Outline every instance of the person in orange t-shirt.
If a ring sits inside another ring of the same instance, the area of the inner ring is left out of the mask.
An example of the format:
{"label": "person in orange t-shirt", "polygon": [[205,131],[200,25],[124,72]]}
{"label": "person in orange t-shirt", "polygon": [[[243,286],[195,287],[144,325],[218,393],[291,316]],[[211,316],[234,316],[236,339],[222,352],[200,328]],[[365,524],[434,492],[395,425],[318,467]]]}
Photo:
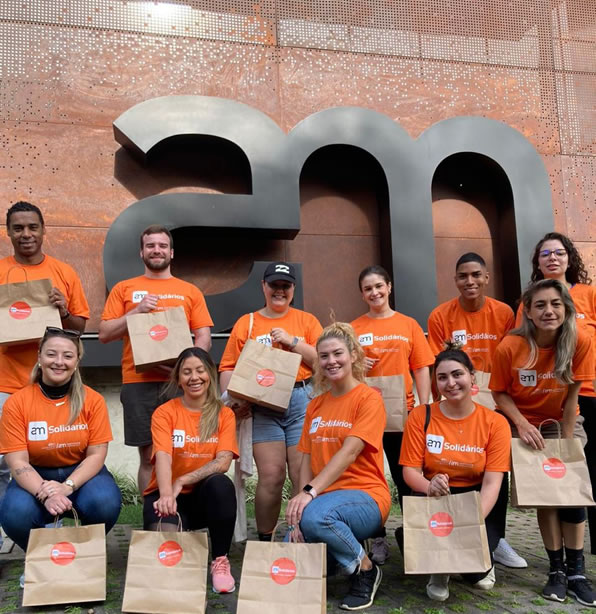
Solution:
{"label": "person in orange t-shirt", "polygon": [[309,403],[298,449],[303,453],[300,469],[300,485],[303,490],[288,502],[286,517],[293,539],[327,543],[328,552],[343,573],[350,576],[350,590],[340,603],[340,608],[351,610],[362,609],[371,606],[382,577],[381,569],[366,553],[360,542],[375,535],[384,524],[390,511],[391,499],[384,473],[382,439],[385,422],[385,410],[381,396],[364,383],[365,357],[351,325],[336,322],[324,329],[316,344],[318,359],[315,369],[315,388],[323,392]]}
{"label": "person in orange t-shirt", "polygon": [[112,437],[106,403],[98,393],[83,384],[77,367],[83,355],[83,348],[79,332],[48,327],[39,347],[38,362],[33,371],[31,384],[13,394],[6,402],[0,423],[0,451],[4,454],[13,477],[0,508],[0,518],[5,531],[23,550],[27,549],[30,529],[43,527],[57,515],[69,514],[74,508],[83,524],[104,524],[108,533],[118,518],[121,502],[120,492],[113,478],[104,465],[109,441]]}
{"label": "person in orange t-shirt", "polygon": [[[577,437],[585,443],[585,433],[581,424],[583,420],[578,411],[578,394],[581,384],[594,379],[594,353],[590,338],[584,331],[576,329],[574,304],[564,284],[554,279],[544,279],[529,286],[523,296],[524,312],[522,325],[503,340],[495,352],[490,386],[499,410],[509,419],[513,435],[535,449],[544,449],[544,438],[557,438],[560,430],[552,422],[539,430],[540,421],[553,418],[560,422],[563,438]],[[596,606],[596,593],[585,576],[583,549],[586,513],[584,508],[557,509],[550,508],[536,510],[542,538],[550,560],[550,572],[542,594],[547,599],[563,602],[569,593],[583,605]]]}
{"label": "person in orange t-shirt", "polygon": [[151,415],[165,399],[162,395],[163,383],[168,379],[171,369],[165,366],[160,366],[141,373],[136,373],[126,319],[131,314],[154,312],[182,306],[194,337],[194,345],[208,351],[211,347],[211,335],[210,328],[213,324],[202,293],[196,286],[171,275],[170,265],[174,254],[172,236],[169,230],[163,226],[153,225],[142,231],[140,239],[140,254],[145,266],[144,275],[119,282],[112,289],[107,299],[99,328],[99,340],[103,343],[123,339],[121,402],[123,406],[124,432],[125,445],[139,448],[140,463],[138,473],[138,483],[141,493],[146,489],[151,471]]}
{"label": "person in orange t-shirt", "polygon": [[[363,269],[359,276],[359,286],[363,299],[369,307],[369,312],[350,322],[366,355],[367,377],[375,377],[398,376],[401,380],[404,403],[404,413],[414,407],[415,401],[412,382],[416,381],[416,389],[420,403],[428,403],[431,389],[429,366],[434,363],[434,356],[418,323],[412,318],[393,310],[388,302],[393,286],[386,270],[382,266],[374,265]],[[399,461],[403,432],[392,430],[383,434],[383,446],[393,481],[396,487],[400,506],[404,495],[410,494],[409,489],[404,481]],[[386,537],[385,527],[380,535],[374,538],[371,545],[371,557],[377,564],[384,564],[390,553]]]}
{"label": "person in orange t-shirt", "polygon": [[[578,250],[568,237],[556,232],[546,233],[536,245],[531,259],[532,265],[531,282],[543,279],[556,279],[565,284],[574,303],[576,311],[576,322],[579,328],[584,330],[592,336],[592,342],[596,345],[596,287],[594,287]],[[588,440],[584,449],[588,465],[593,491],[596,485],[596,394],[593,381],[582,382],[578,399],[580,412],[584,420],[583,426]],[[587,511],[591,540],[591,553],[596,555],[596,507],[588,507]],[[520,303],[517,314],[516,326],[520,326],[523,318],[523,303]]]}
{"label": "person in orange t-shirt", "polygon": [[[0,260],[0,284],[49,279],[52,285],[48,300],[59,310],[62,327],[83,332],[89,315],[89,308],[80,279],[74,270],[67,264],[44,253],[42,249],[46,230],[43,215],[39,208],[29,202],[19,201],[9,208],[6,215],[6,229],[14,250],[14,254]],[[28,385],[31,372],[37,359],[38,342],[6,346],[0,346],[0,416],[5,401],[15,392]],[[5,462],[0,455],[0,504],[9,481],[9,471]]]}
{"label": "person in orange t-shirt", "polygon": [[[469,355],[460,349],[458,344],[451,344],[437,355],[434,366],[434,377],[442,400],[431,405],[419,406],[412,411],[406,424],[400,462],[403,467],[404,478],[413,491],[430,496],[439,496],[479,490],[493,567],[488,572],[464,576],[478,588],[490,591],[495,582],[493,553],[500,538],[500,519],[496,504],[504,474],[510,470],[510,447],[511,433],[505,417],[474,402],[471,391],[474,384],[474,368]],[[445,601],[449,596],[448,575],[436,574],[431,576],[426,589],[430,599]]]}
{"label": "person in orange t-shirt", "polygon": [[234,592],[235,587],[228,558],[236,517],[236,498],[233,484],[225,474],[234,458],[238,458],[235,415],[231,409],[224,406],[217,392],[217,370],[209,354],[200,348],[192,347],[181,352],[172,373],[169,386],[175,392],[182,389],[182,396],[171,400],[157,408],[152,417],[153,452],[152,457],[153,468],[150,481],[144,493],[143,517],[145,530],[158,530],[158,517],[165,523],[177,525],[180,517],[183,531],[208,528],[212,546],[211,576],[214,591],[220,593]]}
{"label": "person in orange t-shirt", "polygon": [[[276,262],[268,265],[263,274],[262,287],[266,305],[256,312],[244,315],[235,323],[220,362],[220,384],[225,397],[241,419],[252,415],[252,445],[258,476],[255,498],[255,516],[259,540],[270,541],[279,516],[282,499],[282,491],[286,475],[286,468],[293,486],[293,495],[298,492],[299,471],[301,456],[297,449],[307,404],[312,396],[311,369],[316,357],[314,345],[322,329],[316,317],[308,313],[291,307],[296,283],[296,273],[293,265],[285,262]],[[300,355],[302,359],[287,410],[282,413],[235,398],[226,391],[242,349],[248,339]]]}

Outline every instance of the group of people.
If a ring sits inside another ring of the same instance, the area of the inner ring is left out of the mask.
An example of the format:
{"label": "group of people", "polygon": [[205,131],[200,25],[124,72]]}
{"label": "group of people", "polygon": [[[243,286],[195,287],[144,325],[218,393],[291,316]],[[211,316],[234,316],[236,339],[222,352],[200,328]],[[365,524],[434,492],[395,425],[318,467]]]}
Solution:
{"label": "group of people", "polygon": [[[285,511],[290,540],[326,543],[333,569],[349,577],[349,588],[339,607],[351,611],[372,605],[389,551],[384,527],[392,502],[384,471],[385,454],[401,505],[404,495],[440,496],[478,490],[493,564],[487,572],[466,575],[465,580],[484,590],[495,584],[494,561],[517,568],[528,565],[505,540],[511,436],[534,448],[543,448],[545,438],[558,436],[556,427],[537,428],[548,417],[560,423],[563,435],[583,440],[591,473],[595,470],[596,427],[595,358],[596,295],[575,245],[564,235],[549,232],[534,248],[532,281],[522,298],[516,321],[511,307],[485,295],[489,277],[485,261],[477,253],[464,254],[456,264],[455,281],[460,296],[437,307],[428,318],[428,339],[415,320],[391,308],[392,282],[382,266],[363,269],[357,284],[368,311],[350,324],[336,322],[324,328],[314,316],[291,306],[297,277],[291,263],[269,264],[262,279],[265,306],[235,322],[218,369],[209,354],[212,321],[200,290],[171,275],[172,235],[163,226],[149,226],[139,238],[145,274],[116,284],[107,298],[99,330],[101,342],[123,339],[121,402],[123,406],[125,444],[139,448],[138,484],[143,496],[144,528],[155,531],[159,522],[178,524],[178,513],[185,530],[208,528],[212,551],[211,576],[215,592],[232,592],[235,588],[228,557],[236,519],[236,491],[226,473],[238,455],[237,424],[252,419],[252,450],[258,473],[255,514],[259,540],[269,541],[279,518],[286,473],[293,490]],[[6,226],[15,254],[0,261],[0,283],[47,278],[53,282],[49,301],[59,310],[63,328],[48,328],[40,343],[0,348],[0,451],[13,478],[0,496],[0,521],[7,534],[25,550],[30,531],[75,508],[84,523],[104,523],[108,532],[118,518],[121,494],[104,464],[111,433],[106,404],[100,395],[82,384],[78,368],[84,350],[80,337],[89,312],[79,278],[69,266],[43,253],[44,219],[38,207],[21,201],[8,209]],[[538,523],[551,566],[542,595],[562,602],[568,593],[585,606],[596,606],[596,594],[585,576],[583,550],[586,511],[582,509],[538,510]],[[301,355],[301,363],[287,410],[282,413],[246,402],[226,390],[247,339]],[[127,315],[183,306],[195,344],[181,353],[174,367],[162,366],[137,374],[126,326]],[[365,377],[392,376],[401,388],[405,418],[404,432],[385,432],[386,410],[380,393],[366,384]],[[449,576],[432,574],[426,588],[429,598],[442,601],[449,597]],[[403,531],[396,530],[398,544],[403,543]]]}

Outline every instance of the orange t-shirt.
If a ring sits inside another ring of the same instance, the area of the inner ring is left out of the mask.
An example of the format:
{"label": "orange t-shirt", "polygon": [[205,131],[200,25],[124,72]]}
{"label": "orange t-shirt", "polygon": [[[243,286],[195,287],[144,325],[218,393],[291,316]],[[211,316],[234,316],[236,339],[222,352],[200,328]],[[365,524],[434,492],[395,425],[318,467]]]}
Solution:
{"label": "orange t-shirt", "polygon": [[[290,308],[282,318],[268,318],[255,311],[252,330],[249,338],[250,314],[246,314],[239,318],[233,328],[222,357],[219,368],[220,372],[233,370],[248,338],[255,340],[271,347],[278,347],[271,340],[270,332],[272,328],[283,328],[289,335],[314,346],[322,331],[321,325],[315,316],[300,310]],[[312,375],[312,369],[302,360],[297,377],[297,382],[307,379]],[[285,349],[282,345],[279,349]]]}
{"label": "orange t-shirt", "polygon": [[[581,284],[576,284],[570,288],[569,292],[576,309],[576,322],[579,328],[583,328],[587,333],[591,335],[593,343],[596,344],[596,287],[591,285]],[[588,382],[583,382],[579,394],[585,396],[596,397],[596,392],[594,388],[593,381]],[[516,326],[520,326],[522,322],[523,303],[519,304],[516,316]],[[596,351],[596,346],[593,350]]]}
{"label": "orange t-shirt", "polygon": [[[524,369],[529,353],[529,347],[525,338],[515,335],[508,335],[497,348],[493,358],[493,368],[490,381],[490,389],[497,392],[504,392],[510,395],[517,408],[530,423],[537,427],[543,420],[550,418],[561,421],[563,413],[563,405],[567,396],[568,386],[558,381],[554,376],[555,352],[553,347],[539,348],[537,363],[529,369]],[[579,329],[576,349],[573,359],[573,377],[575,382],[593,381],[595,369],[595,359],[590,336]]]}
{"label": "orange t-shirt", "polygon": [[438,473],[445,473],[449,475],[449,484],[455,487],[467,487],[481,484],[485,471],[500,472],[507,472],[510,468],[511,431],[506,419],[501,415],[481,405],[475,403],[475,410],[468,416],[462,419],[452,419],[443,415],[437,402],[431,404],[431,415],[429,424],[425,434],[426,407],[422,405],[415,408],[410,414],[406,423],[399,462],[402,466],[418,468],[422,468],[424,477],[429,480]]}
{"label": "orange t-shirt", "polygon": [[[155,294],[160,298],[156,312],[179,306],[183,307],[188,321],[190,330],[213,326],[213,322],[207,308],[203,294],[196,286],[180,279],[173,277],[166,279],[152,279],[143,275],[119,282],[114,286],[107,299],[102,316],[102,320],[116,319],[123,316],[137,306],[147,294]],[[138,374],[135,369],[130,339],[127,332],[123,338],[122,371],[122,383],[151,382],[167,381],[167,376],[155,369]]]}
{"label": "orange t-shirt", "polygon": [[446,340],[457,341],[464,344],[462,349],[469,355],[476,370],[491,373],[492,357],[497,346],[514,324],[514,315],[512,309],[507,305],[490,297],[486,297],[485,303],[480,310],[473,312],[464,311],[459,302],[459,298],[455,298],[436,307],[431,313],[428,320],[428,342],[435,355],[442,351]]}
{"label": "orange t-shirt", "polygon": [[[172,482],[181,476],[196,470],[213,460],[221,450],[233,452],[234,458],[238,458],[239,454],[236,438],[236,425],[234,413],[230,408],[223,406],[220,412],[217,431],[206,442],[199,442],[199,429],[201,413],[190,410],[183,405],[181,398],[176,398],[158,407],[153,414],[151,427],[153,444],[152,462],[155,463],[156,452],[161,451],[170,454],[172,458]],[[146,495],[158,489],[155,468],[153,468],[151,479],[144,493]],[[181,493],[187,493],[192,491],[194,485],[185,485]]]}
{"label": "orange t-shirt", "polygon": [[434,356],[428,344],[421,328],[414,319],[403,314],[396,312],[391,317],[377,319],[365,314],[355,320],[351,324],[355,331],[361,346],[369,357],[379,359],[373,368],[366,373],[368,377],[403,375],[408,409],[412,409],[415,401],[413,391],[413,380],[410,372],[420,368],[429,366],[434,363]]}
{"label": "orange t-shirt", "polygon": [[42,393],[38,384],[31,384],[14,393],[5,403],[0,421],[0,454],[28,450],[29,461],[33,466],[48,467],[64,467],[76,464],[85,459],[87,447],[106,443],[112,440],[112,435],[107,407],[104,399],[99,393],[84,385],[85,399],[80,414],[72,425],[67,425],[70,409],[68,397],[55,400],[49,399]]}
{"label": "orange t-shirt", "polygon": [[[0,284],[12,283],[45,279],[49,279],[54,287],[58,288],[66,298],[68,311],[73,315],[89,319],[89,308],[80,279],[72,267],[46,254],[42,263],[35,265],[24,265],[17,262],[13,255],[0,260]],[[38,342],[0,347],[0,391],[7,393],[13,393],[27,385],[33,368],[37,360],[38,350]]]}
{"label": "orange t-shirt", "polygon": [[380,395],[365,384],[361,383],[347,393],[336,398],[328,392],[314,398],[308,405],[298,450],[309,455],[313,474],[318,475],[340,449],[348,436],[358,437],[365,443],[365,447],[356,459],[333,484],[326,488],[323,492],[329,492],[339,490],[362,490],[373,498],[378,505],[384,523],[388,516],[391,504],[390,494],[384,474],[383,446],[382,441],[385,422],[385,409]]}

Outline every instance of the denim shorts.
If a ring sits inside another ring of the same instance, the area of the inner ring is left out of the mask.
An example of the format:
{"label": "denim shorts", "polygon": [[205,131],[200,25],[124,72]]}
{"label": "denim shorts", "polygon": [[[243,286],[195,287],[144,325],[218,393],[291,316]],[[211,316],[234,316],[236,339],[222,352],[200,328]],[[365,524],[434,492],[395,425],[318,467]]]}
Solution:
{"label": "denim shorts", "polygon": [[296,446],[300,439],[307,405],[313,397],[311,384],[297,385],[293,390],[288,407],[284,413],[260,406],[253,405],[253,444],[277,441],[284,441],[287,447]]}

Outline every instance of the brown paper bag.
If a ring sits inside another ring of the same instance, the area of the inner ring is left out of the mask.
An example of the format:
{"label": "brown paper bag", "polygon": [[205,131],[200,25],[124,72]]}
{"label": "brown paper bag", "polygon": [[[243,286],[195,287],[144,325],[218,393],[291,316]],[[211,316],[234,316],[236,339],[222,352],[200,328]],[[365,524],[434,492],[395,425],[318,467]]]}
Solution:
{"label": "brown paper bag", "polygon": [[474,377],[478,392],[472,392],[473,398],[472,396],[473,401],[490,409],[494,410],[496,406],[489,387],[489,383],[491,374],[484,371],[476,370],[474,373]]}
{"label": "brown paper bag", "polygon": [[155,614],[203,614],[206,607],[208,541],[206,532],[161,531],[133,531],[130,542],[122,611],[127,612],[139,612]]}
{"label": "brown paper bag", "polygon": [[439,497],[404,497],[404,565],[406,574],[428,574],[481,573],[490,569],[491,563],[485,524],[480,503],[480,497],[477,491]]}
{"label": "brown paper bag", "polygon": [[98,601],[106,600],[106,549],[105,524],[78,526],[78,520],[73,508],[76,527],[31,529],[25,560],[25,583],[23,599],[23,606],[31,606]]}
{"label": "brown paper bag", "polygon": [[327,609],[326,596],[326,544],[322,543],[314,544],[247,541],[243,563],[237,607],[237,614],[325,614]]}
{"label": "brown paper bag", "polygon": [[407,414],[407,401],[404,386],[404,379],[403,375],[368,377],[365,380],[370,387],[374,388],[380,392],[383,398],[386,412],[386,421],[385,432],[402,432],[404,429],[404,424]]}
{"label": "brown paper bag", "polygon": [[47,326],[62,328],[59,310],[49,303],[49,294],[52,288],[52,282],[48,279],[41,279],[0,285],[0,345],[14,345],[35,342],[42,338]]}
{"label": "brown paper bag", "polygon": [[134,314],[126,317],[127,324],[136,372],[141,372],[161,364],[173,363],[184,349],[192,346],[193,342],[185,312],[182,306],[143,314]]}
{"label": "brown paper bag", "polygon": [[[512,473],[511,502],[514,507],[527,508],[572,507],[595,506],[585,454],[580,439],[559,439],[545,439],[546,447],[542,450],[536,450],[527,445],[519,438],[512,438]],[[560,431],[560,424],[553,420],[547,420],[542,423],[550,421],[557,423]]]}
{"label": "brown paper bag", "polygon": [[244,346],[234,370],[227,389],[229,393],[239,398],[276,410],[283,412],[287,409],[302,359],[300,354],[269,347],[249,338]]}

